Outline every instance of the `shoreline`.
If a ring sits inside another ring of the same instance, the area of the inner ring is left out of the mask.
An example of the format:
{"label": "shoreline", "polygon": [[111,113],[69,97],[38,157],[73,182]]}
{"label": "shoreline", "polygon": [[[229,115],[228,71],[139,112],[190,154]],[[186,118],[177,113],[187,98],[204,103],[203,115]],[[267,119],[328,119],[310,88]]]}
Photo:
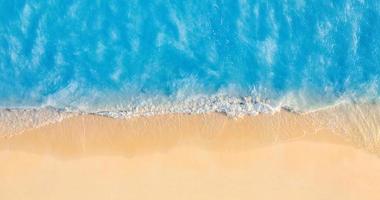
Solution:
{"label": "shoreline", "polygon": [[[92,116],[103,117],[121,120],[126,120],[134,118],[179,115],[199,115],[220,114],[232,119],[239,119],[263,115],[275,115],[286,112],[298,115],[317,115],[326,113],[334,115],[333,111],[339,111],[338,115],[344,115],[345,111],[349,112],[353,110],[360,110],[364,107],[364,112],[368,111],[368,108],[373,108],[380,111],[380,104],[375,102],[359,103],[352,103],[344,101],[340,101],[334,104],[305,111],[300,111],[288,106],[274,107],[264,102],[256,101],[252,101],[251,97],[229,97],[231,102],[225,101],[226,105],[219,105],[212,109],[209,104],[204,104],[198,105],[194,104],[195,100],[189,102],[195,105],[185,103],[176,105],[174,104],[176,108],[172,109],[169,104],[164,104],[160,106],[156,106],[149,104],[144,106],[130,107],[125,110],[115,110],[83,111],[75,109],[74,110],[49,106],[37,107],[24,107],[0,108],[0,138],[5,137],[10,137],[21,134],[26,131],[46,126],[52,124],[59,123],[66,119],[81,116]],[[218,96],[212,98],[222,98]],[[187,107],[182,105],[190,106]]]}
{"label": "shoreline", "polygon": [[[365,149],[380,156],[380,121],[380,105],[374,104],[341,104],[336,106],[313,112],[301,113],[290,112],[286,110],[272,113],[264,113],[253,116],[249,115],[232,118],[223,113],[186,114],[178,113],[147,116],[139,116],[127,118],[115,118],[94,114],[73,114],[65,116],[54,122],[44,122],[39,127],[27,128],[15,134],[7,132],[6,124],[0,124],[0,145],[22,140],[26,141],[35,138],[43,139],[45,137],[66,140],[68,145],[80,152],[76,139],[80,138],[84,139],[83,145],[93,146],[91,141],[105,139],[132,140],[151,137],[156,138],[162,137],[169,140],[185,140],[181,137],[204,139],[213,139],[216,144],[223,137],[228,144],[230,139],[246,143],[254,147],[258,145],[268,145],[305,136],[321,135],[339,137],[342,141],[351,143],[355,146]],[[74,140],[67,140],[67,134]],[[16,123],[21,123],[22,118]],[[169,132],[165,135],[161,132]]]}
{"label": "shoreline", "polygon": [[163,149],[168,149],[177,145],[188,144],[214,151],[226,149],[237,151],[244,151],[248,149],[268,146],[278,143],[305,138],[333,139],[337,143],[347,143],[350,138],[335,134],[333,130],[325,127],[325,131],[310,117],[284,111],[274,114],[264,114],[233,119],[219,113],[192,115],[175,114],[137,117],[128,119],[117,119],[94,115],[81,115],[64,119],[60,122],[50,124],[37,128],[26,130],[20,134],[0,139],[0,149],[19,149],[27,152],[46,153],[52,153],[56,156],[68,157],[82,155],[101,154],[105,152],[116,153],[124,155],[149,149],[154,152]]}
{"label": "shoreline", "polygon": [[60,122],[37,128],[28,130],[21,134],[6,138],[0,138],[0,183],[0,199],[175,199],[271,199],[323,199],[327,197],[337,199],[379,199],[378,186],[380,182],[378,149],[379,145],[376,132],[366,135],[359,131],[378,131],[377,118],[380,114],[378,107],[366,105],[355,107],[336,107],[328,110],[305,114],[296,114],[284,111],[272,114],[263,114],[233,119],[218,113],[191,115],[176,114],[118,119],[93,115],[80,115],[64,119]]}

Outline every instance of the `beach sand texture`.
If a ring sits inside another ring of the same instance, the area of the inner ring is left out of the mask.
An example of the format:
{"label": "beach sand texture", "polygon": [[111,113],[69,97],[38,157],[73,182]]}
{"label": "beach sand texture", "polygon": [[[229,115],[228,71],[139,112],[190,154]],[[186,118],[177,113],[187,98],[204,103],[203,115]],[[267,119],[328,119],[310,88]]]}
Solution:
{"label": "beach sand texture", "polygon": [[189,199],[376,199],[380,199],[380,160],[378,156],[378,144],[379,126],[376,122],[380,114],[378,106],[370,105],[345,106],[344,105],[306,114],[296,114],[285,111],[269,114],[232,119],[221,114],[190,115],[176,114],[141,117],[121,120],[92,115],[81,115],[66,119],[61,122],[29,130],[17,135],[0,138],[0,199]]}

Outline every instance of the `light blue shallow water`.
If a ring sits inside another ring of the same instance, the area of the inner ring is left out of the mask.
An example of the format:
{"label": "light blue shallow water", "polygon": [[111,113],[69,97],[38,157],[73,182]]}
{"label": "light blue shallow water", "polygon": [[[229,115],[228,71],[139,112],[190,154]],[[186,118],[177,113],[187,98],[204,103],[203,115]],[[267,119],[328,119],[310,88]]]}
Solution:
{"label": "light blue shallow water", "polygon": [[[267,103],[270,108],[284,106],[305,111],[333,104],[343,100],[360,101],[378,101],[380,92],[380,0],[342,0],[328,1],[284,0],[280,1],[230,0],[205,0],[201,1],[177,0],[103,0],[51,0],[47,1],[19,0],[0,0],[0,108],[51,106],[61,108],[74,108],[87,111],[129,110],[136,105],[149,104],[151,112],[161,111],[156,108],[165,105],[163,109],[169,110],[174,105],[180,105],[173,110],[185,109],[189,113],[205,106],[209,110],[223,111],[228,106],[239,107],[234,109],[265,109],[255,104],[255,100]],[[253,101],[253,107],[238,106]],[[249,96],[253,99],[239,99]]]}

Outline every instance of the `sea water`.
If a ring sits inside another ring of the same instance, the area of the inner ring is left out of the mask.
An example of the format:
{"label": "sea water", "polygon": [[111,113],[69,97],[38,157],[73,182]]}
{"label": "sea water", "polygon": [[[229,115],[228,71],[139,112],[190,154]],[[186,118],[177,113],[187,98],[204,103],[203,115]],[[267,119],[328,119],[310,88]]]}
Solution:
{"label": "sea water", "polygon": [[273,112],[282,108],[293,111],[306,112],[345,102],[378,102],[380,93],[380,0],[336,0],[332,1],[282,0],[277,1],[257,0],[86,0],[0,0],[0,103],[2,120],[26,115],[41,120],[39,116],[61,117],[60,112],[94,113],[115,117],[125,117],[139,115],[151,115],[170,112],[189,113],[221,112],[232,116]]}

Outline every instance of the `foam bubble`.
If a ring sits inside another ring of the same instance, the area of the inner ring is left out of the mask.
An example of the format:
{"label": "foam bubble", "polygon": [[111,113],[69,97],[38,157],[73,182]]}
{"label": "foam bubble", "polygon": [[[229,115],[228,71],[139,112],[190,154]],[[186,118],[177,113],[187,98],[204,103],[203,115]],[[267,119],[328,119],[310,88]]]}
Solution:
{"label": "foam bubble", "polygon": [[13,109],[0,109],[0,137],[5,137],[14,135],[19,134],[28,129],[33,128],[39,127],[53,123],[61,121],[76,114],[63,110],[50,107],[45,107],[43,108],[35,108]]}

